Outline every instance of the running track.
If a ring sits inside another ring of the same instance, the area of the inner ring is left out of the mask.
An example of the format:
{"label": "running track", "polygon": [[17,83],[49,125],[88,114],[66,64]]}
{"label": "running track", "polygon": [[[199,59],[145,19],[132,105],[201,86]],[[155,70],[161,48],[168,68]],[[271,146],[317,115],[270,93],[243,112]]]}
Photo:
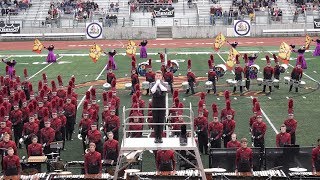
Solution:
{"label": "running track", "polygon": [[[89,46],[91,46],[94,42],[100,45],[104,48],[125,48],[126,44],[129,41],[125,40],[85,40],[81,41],[43,41],[42,43],[46,46],[52,43],[55,47],[55,49],[65,50],[80,49],[84,49],[88,50]],[[212,47],[215,39],[174,39],[172,40],[148,40],[148,48],[191,48],[198,47],[202,48],[207,47]],[[305,37],[282,37],[280,38],[227,38],[229,42],[237,41],[240,46],[279,46],[281,42],[285,41],[286,43],[300,45],[305,44]],[[9,50],[23,50],[32,49],[33,41],[24,41],[20,42],[0,42],[0,46],[2,51]],[[140,42],[140,40],[135,40],[136,42]]]}

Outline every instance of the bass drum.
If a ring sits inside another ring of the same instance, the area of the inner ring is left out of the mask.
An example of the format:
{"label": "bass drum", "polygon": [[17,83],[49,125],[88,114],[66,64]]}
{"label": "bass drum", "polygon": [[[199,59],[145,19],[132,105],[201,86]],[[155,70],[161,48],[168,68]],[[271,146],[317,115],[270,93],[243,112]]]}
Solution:
{"label": "bass drum", "polygon": [[104,85],[103,83],[103,88],[106,92],[107,91],[111,89],[111,85],[109,83],[105,83]]}
{"label": "bass drum", "polygon": [[178,71],[179,69],[179,65],[177,61],[176,60],[172,60],[171,63],[171,72],[174,73]]}
{"label": "bass drum", "polygon": [[260,68],[258,65],[254,64],[250,66],[249,73],[249,78],[252,79],[257,79],[257,78]]}
{"label": "bass drum", "polygon": [[141,62],[143,63],[139,63],[138,66],[137,71],[139,75],[144,77],[145,76],[147,72],[147,68],[146,67],[148,64],[148,62]]}
{"label": "bass drum", "polygon": [[219,65],[215,66],[215,71],[218,77],[223,77],[226,72],[227,69],[225,65],[221,64],[217,64]]}

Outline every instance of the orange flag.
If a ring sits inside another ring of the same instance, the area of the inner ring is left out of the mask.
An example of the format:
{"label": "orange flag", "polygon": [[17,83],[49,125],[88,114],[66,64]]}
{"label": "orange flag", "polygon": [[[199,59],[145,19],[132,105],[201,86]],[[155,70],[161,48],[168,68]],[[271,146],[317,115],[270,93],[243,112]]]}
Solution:
{"label": "orange flag", "polygon": [[219,51],[219,49],[223,46],[226,41],[226,40],[225,36],[221,33],[220,33],[216,36],[214,46],[215,51]]}
{"label": "orange flag", "polygon": [[101,47],[95,44],[90,48],[90,50],[89,55],[93,62],[96,63],[100,57],[102,52],[102,51]]}
{"label": "orange flag", "polygon": [[32,51],[37,53],[40,54],[44,46],[43,45],[37,38],[36,40],[35,38],[33,47]]}
{"label": "orange flag", "polygon": [[278,56],[280,60],[283,60],[281,61],[285,64],[289,64],[290,57],[292,49],[291,48],[287,43],[283,42],[282,42],[280,46]]}
{"label": "orange flag", "polygon": [[310,47],[310,43],[311,45],[312,40],[310,36],[306,35],[306,38],[305,43],[306,43],[305,48],[307,51]]}
{"label": "orange flag", "polygon": [[229,52],[228,58],[226,64],[227,69],[231,71],[236,62],[235,61],[236,55],[240,55],[240,54],[236,49],[232,48],[231,48]]}

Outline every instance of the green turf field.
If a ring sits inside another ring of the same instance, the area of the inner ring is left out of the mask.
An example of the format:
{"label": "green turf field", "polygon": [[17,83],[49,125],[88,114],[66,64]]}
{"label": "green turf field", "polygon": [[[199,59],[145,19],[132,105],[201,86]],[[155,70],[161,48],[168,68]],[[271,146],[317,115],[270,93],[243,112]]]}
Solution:
{"label": "green turf field", "polygon": [[[281,75],[282,80],[280,86],[280,90],[274,90],[271,95],[267,96],[258,92],[262,91],[262,86],[257,86],[254,80],[251,84],[251,91],[255,93],[266,116],[263,118],[267,125],[266,142],[266,146],[275,146],[275,138],[276,134],[287,115],[287,98],[293,97],[294,103],[295,116],[298,122],[297,135],[297,144],[305,146],[313,145],[320,136],[319,131],[319,124],[320,102],[319,84],[314,81],[319,81],[320,77],[320,57],[313,57],[311,52],[306,52],[305,55],[308,65],[308,69],[304,71],[309,77],[304,74],[303,79],[306,83],[306,89],[300,89],[300,93],[288,92],[289,86],[284,84],[283,77],[289,75],[293,67],[289,67],[288,71]],[[36,74],[31,80],[34,85],[35,92],[37,88],[37,83],[42,77],[44,71],[48,77],[48,81],[55,80],[58,75],[62,75],[65,86],[71,76],[75,74],[76,80],[76,84],[81,84],[105,79],[105,72],[100,75],[105,66],[107,61],[107,57],[102,57],[97,63],[93,63],[88,56],[63,56],[59,55],[59,60],[61,64],[57,63],[52,65],[44,64],[45,57],[10,57],[17,60],[16,70],[18,75],[23,76],[23,68],[28,68],[29,76]],[[197,54],[185,55],[176,53],[183,52],[210,52],[213,50],[208,48],[198,49],[187,49],[168,49],[168,59],[174,60],[176,59],[185,61],[179,63],[180,69],[175,75],[185,76],[186,72],[188,59],[192,59],[192,69],[195,73],[197,77],[207,77],[208,66],[207,61],[210,55]],[[232,106],[236,111],[236,131],[239,139],[243,137],[250,139],[249,130],[249,119],[252,114],[252,105],[250,96],[239,96],[239,93],[235,95],[231,94]],[[211,106],[213,102],[218,104],[219,111],[225,106],[224,103],[223,91],[227,89],[232,91],[232,87],[228,87],[225,80],[233,78],[232,72],[227,72],[225,76],[219,80],[217,84],[219,96],[215,96],[211,94],[206,96],[207,107],[210,112],[210,117],[212,117]],[[81,143],[76,137],[78,132],[76,127],[76,133],[74,136],[74,140],[66,143],[66,151],[62,152],[62,161],[83,160]],[[115,57],[119,69],[116,73],[117,79],[125,78],[127,73],[130,77],[131,59],[126,56],[119,55]],[[262,70],[266,63],[262,58],[267,54],[272,57],[269,51],[277,51],[278,47],[240,47],[238,51],[258,51],[259,58],[256,62]],[[143,171],[151,171],[155,170],[154,159],[149,152],[145,152],[143,158]],[[179,96],[181,100],[185,98],[184,104],[187,105],[191,102],[196,115],[197,109],[198,96],[187,96],[181,90]],[[118,94],[121,99],[121,106],[131,106],[131,98],[129,90],[119,89]],[[223,49],[220,53],[215,55],[215,64],[223,64],[227,59],[227,49]],[[90,86],[86,86],[75,89],[79,95],[78,104]],[[55,54],[75,54],[77,53],[86,54],[87,51],[76,50],[78,51],[56,51]],[[24,52],[0,52],[3,55],[35,55],[29,52]],[[204,87],[205,80],[196,88],[196,92],[206,91]],[[101,99],[102,85],[95,86],[99,98]],[[208,168],[208,156],[202,156],[204,166]],[[160,68],[160,62],[153,62],[153,69],[156,70]],[[294,52],[291,56],[293,59],[290,64],[294,66],[296,54]],[[163,49],[149,49],[149,52],[157,52],[164,51]],[[154,60],[159,60],[158,54],[149,56]],[[143,96],[147,106],[150,97]],[[20,155],[25,155],[25,149],[19,151]],[[4,67],[3,62],[0,68],[3,75]],[[169,94],[169,104],[172,105],[172,98]],[[77,121],[81,119],[79,110]],[[241,58],[241,63],[243,66],[244,62]],[[124,82],[130,82],[129,78]],[[101,108],[103,103],[99,102]],[[139,58],[137,62],[142,62]],[[262,77],[261,72],[258,77]],[[123,50],[118,51],[123,52]]]}

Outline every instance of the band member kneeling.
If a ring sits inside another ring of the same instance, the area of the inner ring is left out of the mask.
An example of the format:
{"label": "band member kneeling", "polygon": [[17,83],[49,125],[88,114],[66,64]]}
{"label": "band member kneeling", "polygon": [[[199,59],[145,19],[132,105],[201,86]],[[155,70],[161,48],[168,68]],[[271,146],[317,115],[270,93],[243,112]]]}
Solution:
{"label": "band member kneeling", "polygon": [[101,155],[99,152],[95,151],[96,145],[94,143],[90,143],[89,146],[89,151],[85,156],[84,162],[85,174],[100,174],[102,170]]}
{"label": "band member kneeling", "polygon": [[247,147],[247,140],[246,138],[242,138],[241,141],[241,148],[238,149],[236,153],[236,162],[235,160],[236,169],[235,171],[236,173],[241,172],[252,172],[253,170],[252,158],[253,156],[252,149]]}

